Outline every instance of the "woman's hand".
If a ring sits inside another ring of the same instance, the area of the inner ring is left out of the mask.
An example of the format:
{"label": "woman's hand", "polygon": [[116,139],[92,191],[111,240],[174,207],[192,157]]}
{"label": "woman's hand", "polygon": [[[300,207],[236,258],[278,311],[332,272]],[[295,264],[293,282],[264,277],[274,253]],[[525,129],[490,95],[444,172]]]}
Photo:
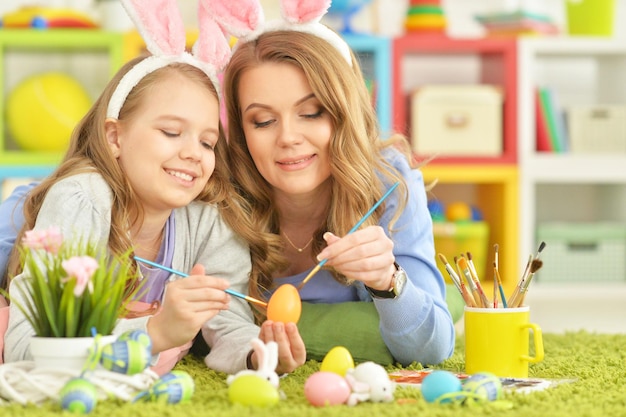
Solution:
{"label": "woman's hand", "polygon": [[[290,373],[303,364],[306,360],[306,348],[295,323],[288,323],[274,322],[268,320],[263,323],[259,335],[259,339],[266,343],[270,341],[275,341],[278,346],[278,365],[275,372],[280,375],[286,373]],[[254,369],[258,368],[258,361],[254,352],[250,358]]]}
{"label": "woman's hand", "polygon": [[318,254],[318,260],[327,259],[326,265],[331,266],[350,279],[361,281],[370,288],[381,290],[390,289],[392,277],[396,269],[394,264],[395,258],[393,254],[394,243],[385,233],[381,226],[370,226],[356,231],[341,238],[329,232],[324,233],[324,238],[328,246]]}
{"label": "woman's hand", "polygon": [[158,353],[173,347],[181,346],[194,338],[204,323],[212,318],[222,310],[228,309],[230,297],[224,290],[229,287],[229,282],[223,279],[205,275],[205,268],[201,265],[196,263],[188,277],[169,282],[166,287],[161,308],[148,322],[147,329],[153,343],[153,353]]}

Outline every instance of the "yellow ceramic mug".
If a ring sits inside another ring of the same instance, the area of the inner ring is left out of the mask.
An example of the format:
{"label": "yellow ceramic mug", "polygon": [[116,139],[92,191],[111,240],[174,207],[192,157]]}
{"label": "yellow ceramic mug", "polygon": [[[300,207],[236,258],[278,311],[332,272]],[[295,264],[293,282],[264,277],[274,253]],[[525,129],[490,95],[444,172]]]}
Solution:
{"label": "yellow ceramic mug", "polygon": [[[542,333],[539,326],[529,322],[529,307],[525,306],[517,308],[479,308],[465,307],[464,317],[465,345],[465,372],[471,375],[478,372],[490,372],[500,377],[514,377],[523,378],[528,377],[528,364],[542,361],[544,356]],[[529,331],[532,330],[532,340],[535,356],[529,356]]]}

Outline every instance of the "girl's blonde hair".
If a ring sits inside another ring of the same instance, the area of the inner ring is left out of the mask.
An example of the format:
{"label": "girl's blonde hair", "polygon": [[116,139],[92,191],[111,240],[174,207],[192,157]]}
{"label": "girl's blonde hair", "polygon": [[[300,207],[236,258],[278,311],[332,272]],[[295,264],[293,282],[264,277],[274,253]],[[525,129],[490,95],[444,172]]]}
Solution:
{"label": "girl's blonde hair", "polygon": [[[235,184],[247,201],[245,208],[256,234],[253,239],[249,240],[252,258],[250,293],[253,297],[262,298],[265,289],[272,288],[272,276],[290,264],[283,254],[284,244],[280,236],[280,223],[278,211],[273,200],[272,188],[257,170],[248,150],[242,124],[239,96],[240,81],[245,72],[267,62],[292,64],[303,71],[315,95],[331,118],[334,130],[330,143],[331,185],[332,192],[325,223],[320,225],[314,235],[312,253],[318,253],[324,247],[323,232],[330,231],[340,236],[345,235],[382,195],[389,184],[400,182],[397,192],[405,197],[407,190],[406,182],[381,154],[383,148],[405,143],[401,137],[385,141],[379,140],[379,128],[373,106],[357,60],[352,53],[352,68],[332,45],[317,36],[297,31],[276,31],[262,34],[256,39],[238,46],[225,72],[224,90],[228,119],[230,165]],[[363,225],[377,224],[384,210],[384,203]],[[347,283],[345,276],[332,272],[339,282]],[[397,213],[401,213],[406,203],[406,198],[400,198],[400,206]],[[390,225],[398,219],[396,215]]]}

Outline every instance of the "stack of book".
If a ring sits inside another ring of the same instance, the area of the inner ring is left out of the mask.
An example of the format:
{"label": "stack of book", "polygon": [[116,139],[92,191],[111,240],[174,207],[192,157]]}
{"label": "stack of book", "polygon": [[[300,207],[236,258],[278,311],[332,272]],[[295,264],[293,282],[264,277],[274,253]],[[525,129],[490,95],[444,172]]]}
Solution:
{"label": "stack of book", "polygon": [[565,152],[569,150],[569,139],[565,119],[565,114],[559,105],[553,90],[547,87],[537,87],[535,90],[535,108],[536,130],[536,150],[542,152]]}
{"label": "stack of book", "polygon": [[553,35],[559,33],[559,28],[550,17],[540,14],[522,10],[511,12],[498,13],[483,15],[477,15],[476,18],[485,28],[489,36],[508,36],[531,35]]}

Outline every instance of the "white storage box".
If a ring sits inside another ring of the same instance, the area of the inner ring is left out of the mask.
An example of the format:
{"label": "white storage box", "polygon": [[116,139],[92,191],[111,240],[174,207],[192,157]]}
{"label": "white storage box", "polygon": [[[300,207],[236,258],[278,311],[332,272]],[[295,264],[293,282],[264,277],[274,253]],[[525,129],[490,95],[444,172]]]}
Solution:
{"label": "white storage box", "polygon": [[542,282],[562,282],[566,283],[583,282],[626,281],[626,225],[621,223],[567,223],[555,222],[538,225],[537,240],[546,242],[546,246],[542,253],[543,266],[537,273],[536,279]]}
{"label": "white storage box", "polygon": [[570,141],[570,152],[591,153],[626,153],[626,106],[604,105],[596,106],[572,106],[567,111],[568,129]]}
{"label": "white storage box", "polygon": [[467,156],[499,156],[502,152],[502,93],[498,87],[487,85],[429,85],[418,89],[411,95],[411,137],[412,147],[415,152],[422,155]]}

